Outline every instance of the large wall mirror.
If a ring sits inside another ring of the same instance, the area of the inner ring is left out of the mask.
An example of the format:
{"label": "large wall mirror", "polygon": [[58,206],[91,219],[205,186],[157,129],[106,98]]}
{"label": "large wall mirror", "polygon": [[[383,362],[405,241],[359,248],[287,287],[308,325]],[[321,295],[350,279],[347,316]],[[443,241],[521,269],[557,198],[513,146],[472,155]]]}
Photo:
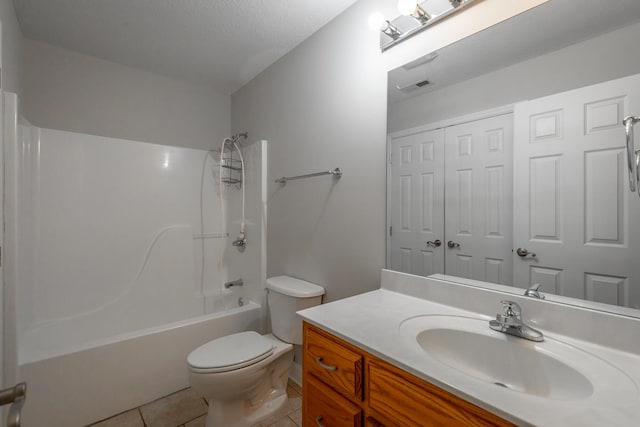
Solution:
{"label": "large wall mirror", "polygon": [[570,297],[626,308],[618,310],[640,316],[640,299],[640,196],[629,191],[623,117],[640,115],[640,2],[636,0],[552,0],[527,12],[389,72],[388,85],[387,268],[419,275],[447,274],[450,280],[490,282],[514,287],[517,293],[538,283],[548,299]]}

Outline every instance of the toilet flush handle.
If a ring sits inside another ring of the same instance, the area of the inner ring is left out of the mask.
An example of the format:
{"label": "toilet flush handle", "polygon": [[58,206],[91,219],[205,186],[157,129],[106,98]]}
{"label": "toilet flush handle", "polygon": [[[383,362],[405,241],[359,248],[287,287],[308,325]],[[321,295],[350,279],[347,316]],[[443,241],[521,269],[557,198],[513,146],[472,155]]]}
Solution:
{"label": "toilet flush handle", "polygon": [[333,365],[328,365],[324,363],[323,362],[323,358],[321,357],[316,357],[316,361],[323,369],[331,371],[335,371],[337,370],[337,366]]}

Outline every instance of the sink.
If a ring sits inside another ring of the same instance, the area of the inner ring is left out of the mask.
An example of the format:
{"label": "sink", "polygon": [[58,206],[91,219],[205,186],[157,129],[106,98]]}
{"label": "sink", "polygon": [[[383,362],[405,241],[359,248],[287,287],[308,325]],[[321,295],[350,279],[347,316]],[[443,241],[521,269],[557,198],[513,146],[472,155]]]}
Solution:
{"label": "sink", "polygon": [[593,386],[585,376],[561,361],[539,351],[527,343],[512,343],[513,340],[462,330],[435,328],[420,332],[417,337],[418,344],[436,359],[448,366],[473,377],[515,391],[556,399],[575,399],[587,397],[593,393]]}
{"label": "sink", "polygon": [[634,394],[638,393],[635,383],[621,371],[607,362],[585,351],[556,339],[546,337],[544,342],[534,342],[491,330],[486,319],[447,315],[426,315],[411,318],[401,322],[400,329],[402,340],[412,346],[430,360],[454,372],[493,388],[540,398],[560,400],[577,400],[589,398],[599,389],[619,388]]}

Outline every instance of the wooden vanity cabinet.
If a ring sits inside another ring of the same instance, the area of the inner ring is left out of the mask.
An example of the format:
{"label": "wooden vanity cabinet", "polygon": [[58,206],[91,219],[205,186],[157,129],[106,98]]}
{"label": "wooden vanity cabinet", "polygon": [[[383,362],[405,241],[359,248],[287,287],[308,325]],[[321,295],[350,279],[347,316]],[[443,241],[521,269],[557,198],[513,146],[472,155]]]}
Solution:
{"label": "wooden vanity cabinet", "polygon": [[303,423],[304,427],[345,427],[349,426],[382,427],[433,426],[512,426],[515,425],[430,383],[412,375],[321,329],[305,322],[303,330]]}

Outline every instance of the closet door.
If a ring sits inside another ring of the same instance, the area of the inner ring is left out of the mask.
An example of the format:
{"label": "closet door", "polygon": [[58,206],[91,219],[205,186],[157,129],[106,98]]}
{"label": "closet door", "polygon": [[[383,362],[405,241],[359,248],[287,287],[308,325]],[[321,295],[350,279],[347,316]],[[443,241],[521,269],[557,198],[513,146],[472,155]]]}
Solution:
{"label": "closet door", "polygon": [[516,286],[524,287],[540,282],[542,291],[601,302],[640,308],[639,270],[640,250],[640,199],[628,190],[626,165],[624,128],[621,123],[626,114],[640,114],[640,76],[631,76],[518,104],[515,109],[515,141],[514,166],[517,173],[514,186],[515,206],[514,249],[523,248],[537,256],[515,256],[514,279]]}
{"label": "closet door", "polygon": [[445,189],[446,233],[445,250],[446,274],[507,285],[512,284],[512,170],[513,114],[506,114],[452,126],[446,129],[445,155],[446,161]]}
{"label": "closet door", "polygon": [[391,139],[390,180],[388,200],[390,223],[390,269],[423,276],[444,272],[444,130],[438,129]]}

